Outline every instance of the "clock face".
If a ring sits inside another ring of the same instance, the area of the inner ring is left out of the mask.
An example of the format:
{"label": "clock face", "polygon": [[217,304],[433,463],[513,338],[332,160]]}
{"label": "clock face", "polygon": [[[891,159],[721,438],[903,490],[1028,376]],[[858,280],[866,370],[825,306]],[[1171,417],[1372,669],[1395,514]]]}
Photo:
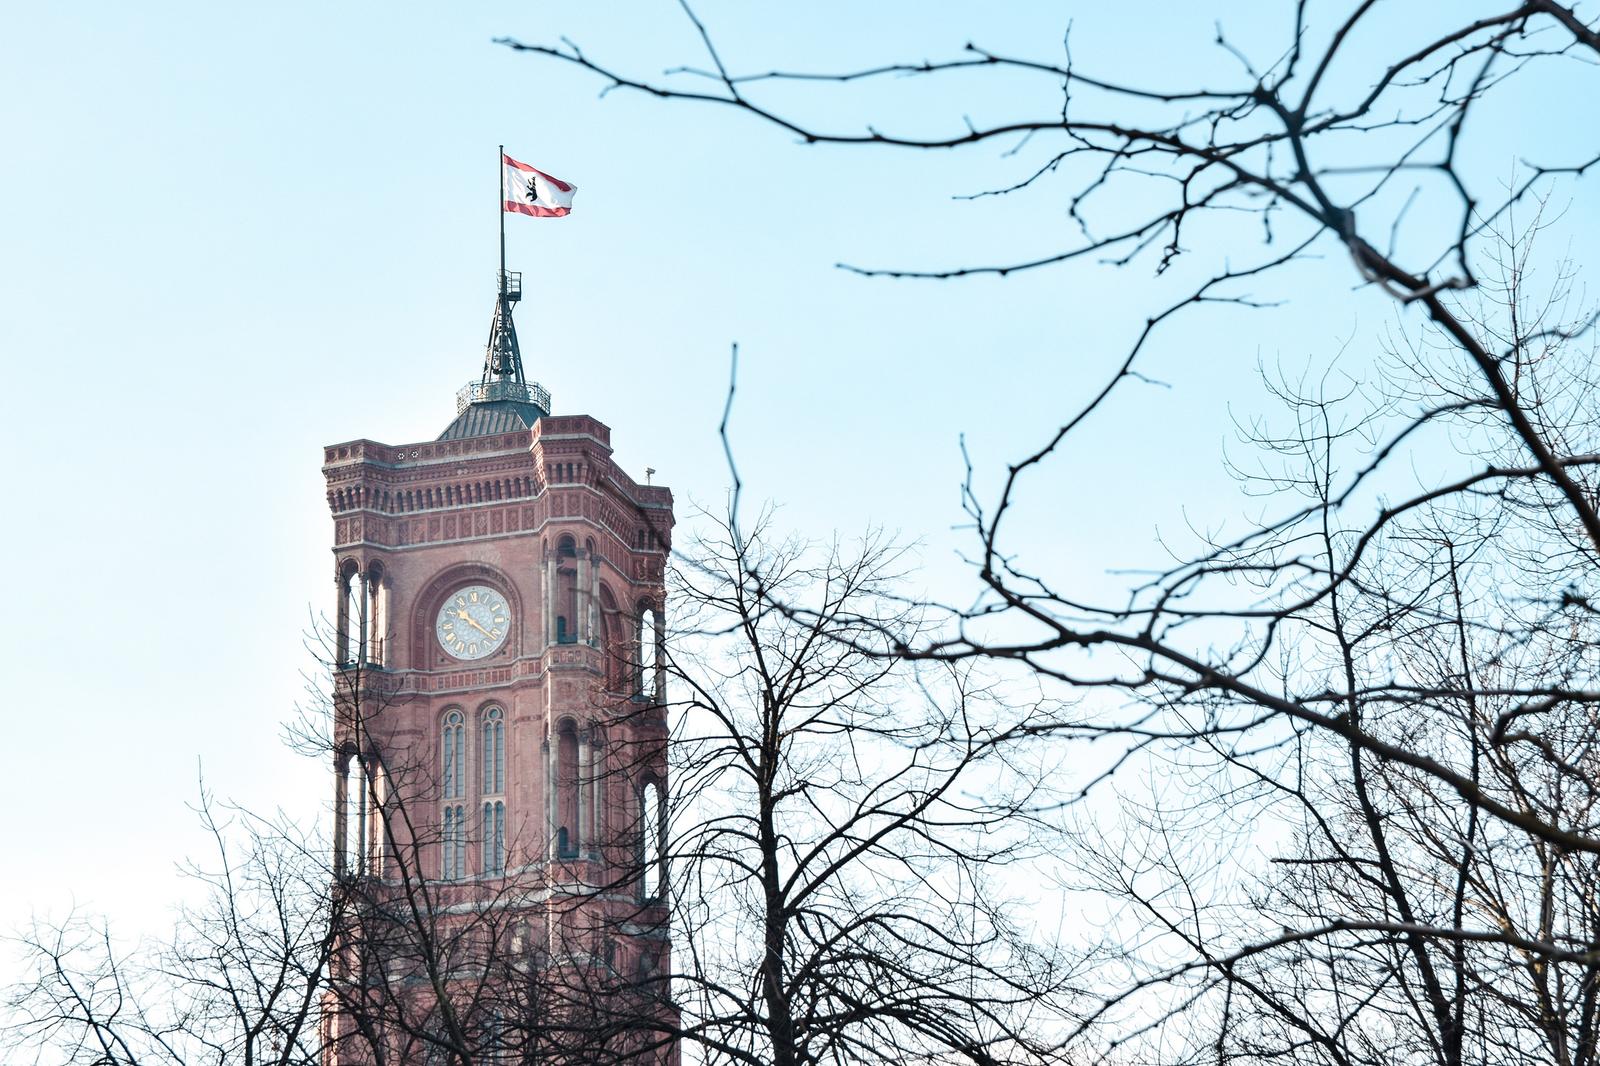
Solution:
{"label": "clock face", "polygon": [[510,610],[505,597],[492,588],[481,585],[471,585],[459,589],[448,597],[439,610],[436,621],[436,636],[444,650],[453,657],[465,660],[481,659],[494,653],[504,645],[509,631]]}

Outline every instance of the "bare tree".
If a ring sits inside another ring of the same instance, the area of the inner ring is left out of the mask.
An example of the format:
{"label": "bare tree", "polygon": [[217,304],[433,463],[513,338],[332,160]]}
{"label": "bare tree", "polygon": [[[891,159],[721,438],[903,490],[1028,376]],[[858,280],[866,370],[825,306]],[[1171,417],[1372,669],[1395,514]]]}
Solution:
{"label": "bare tree", "polygon": [[[673,797],[647,790],[656,752],[611,750],[608,789],[651,796],[633,807],[619,802],[603,847],[620,855],[612,883],[557,886],[545,867],[509,871],[494,889],[434,877],[446,833],[415,798],[440,795],[437,763],[383,737],[387,716],[407,695],[348,640],[329,643],[330,687],[288,729],[294,744],[343,780],[332,841],[204,798],[200,810],[217,850],[215,865],[191,869],[209,891],[169,941],[122,952],[105,927],[83,919],[35,929],[24,944],[38,981],[11,991],[5,1047],[37,1060],[111,1064],[230,1063],[584,1063],[672,1061],[685,1041],[700,1061],[795,1063],[904,1061],[1043,1062],[1056,1058],[1048,1033],[1061,1028],[1067,976],[1035,930],[1012,914],[992,874],[1035,853],[1033,809],[1044,802],[1026,740],[1047,718],[1017,720],[971,667],[881,660],[852,646],[864,612],[912,640],[914,619],[892,600],[901,552],[873,539],[854,554],[777,542],[766,519],[748,537],[724,524],[678,568],[679,635],[666,671],[683,686]],[[648,717],[645,648],[613,626],[612,669],[597,685],[596,700]],[[616,943],[668,936],[669,923],[689,964],[670,972],[649,952],[614,953]],[[760,589],[774,587],[816,606],[816,617],[803,623],[765,605]]]}
{"label": "bare tree", "polygon": [[[683,1013],[681,1032],[705,1062],[779,1064],[909,1062],[1051,1062],[1051,1026],[1059,1027],[1066,975],[1034,929],[1015,912],[994,873],[1034,853],[1032,806],[1042,802],[1036,773],[1019,750],[1033,719],[1009,720],[1008,706],[967,667],[924,667],[868,655],[854,645],[864,626],[915,636],[915,617],[892,598],[903,554],[876,536],[856,545],[811,546],[777,536],[768,511],[746,532],[730,519],[714,522],[678,564],[671,663],[680,723],[672,751],[676,784],[658,861],[667,871],[680,971],[671,977]],[[808,605],[806,618],[772,609],[763,589]]]}
{"label": "bare tree", "polygon": [[[1047,57],[1002,55],[973,44],[953,60],[894,62],[849,71],[739,71],[691,9],[710,62],[652,81],[610,68],[573,45],[508,45],[595,72],[611,88],[724,107],[815,143],[925,151],[1002,144],[1012,168],[992,192],[1062,188],[1076,233],[1060,252],[991,265],[859,269],[863,275],[940,279],[1035,270],[1078,259],[1190,280],[1174,301],[1153,305],[1102,387],[1002,472],[994,494],[966,484],[980,598],[933,635],[857,634],[857,646],[918,661],[1006,663],[1087,694],[1089,713],[1057,723],[1056,735],[1118,750],[1071,788],[1081,798],[1116,782],[1121,813],[1083,799],[1073,883],[1109,892],[1103,998],[1065,1042],[1159,1061],[1594,1062],[1598,976],[1594,708],[1600,697],[1593,626],[1600,530],[1593,314],[1569,312],[1558,282],[1530,295],[1525,216],[1600,160],[1590,129],[1574,123],[1562,158],[1523,160],[1515,176],[1473,168],[1474,141],[1502,135],[1483,116],[1508,86],[1564,101],[1567,74],[1592,85],[1600,22],[1554,0],[1532,0],[1482,12],[1360,3],[1282,5],[1283,46],[1258,63],[1218,31],[1214,44],[1238,61],[1234,85],[1174,87],[1126,62],[1114,77],[1078,64],[1067,46]],[[1345,383],[1317,372],[1276,383],[1291,426],[1252,425],[1246,435],[1275,461],[1245,472],[1262,513],[1241,536],[1195,543],[1112,603],[1073,588],[1045,562],[1022,567],[1011,550],[1028,487],[1068,440],[1091,432],[1110,395],[1139,385],[1154,336],[1211,305],[1253,306],[1294,291],[1300,264],[1331,249],[1344,252],[1356,283],[1392,297],[1402,342],[1381,369]],[[987,125],[953,119],[948,135],[896,134],[895,123],[864,115],[859,131],[817,126],[796,114],[796,89],[823,82],[863,92],[879,78],[950,79],[1006,77],[1034,116]],[[794,620],[816,615],[774,587],[762,597]],[[786,111],[762,101],[782,84]]]}
{"label": "bare tree", "polygon": [[318,1035],[332,943],[330,915],[335,912],[324,867],[298,861],[316,847],[290,823],[263,821],[222,805],[203,789],[198,814],[214,846],[211,864],[192,864],[187,871],[203,887],[203,901],[180,912],[172,939],[160,944],[129,945],[119,941],[105,922],[76,914],[54,924],[39,919],[19,937],[31,974],[7,992],[1,1044],[10,1062],[97,1063],[112,1066],[178,1063],[240,1063],[303,1066],[322,1062]]}
{"label": "bare tree", "polygon": [[[1143,749],[1161,782],[1118,789],[1125,802],[1113,827],[1084,816],[1080,839],[1120,839],[1118,850],[1077,849],[1073,885],[1123,901],[1127,909],[1101,948],[1130,972],[1122,988],[1083,1028],[1118,1032],[1154,1002],[1182,1005],[1148,1033],[1168,1046],[1246,1061],[1493,1063],[1593,1063],[1600,956],[1597,856],[1550,840],[1550,828],[1588,833],[1595,824],[1596,726],[1588,698],[1597,643],[1591,611],[1566,609],[1550,590],[1581,584],[1594,559],[1580,531],[1548,517],[1564,508],[1551,494],[1515,481],[1435,496],[1370,524],[1348,525],[1336,500],[1348,468],[1367,465],[1375,434],[1423,388],[1454,392],[1464,404],[1433,414],[1459,440],[1494,439],[1493,406],[1474,394],[1471,367],[1442,365],[1433,335],[1392,353],[1381,388],[1279,381],[1290,424],[1279,434],[1250,431],[1269,461],[1240,474],[1259,487],[1302,493],[1311,503],[1305,523],[1220,555],[1270,606],[1271,654],[1256,666],[1256,677],[1310,700],[1330,699],[1368,737],[1433,764],[1462,768],[1473,791],[1466,795],[1415,763],[1377,757],[1364,745],[1200,690],[1167,693],[1165,722],[1146,718]],[[1509,242],[1485,272],[1484,303],[1472,313],[1480,328],[1522,330],[1511,372],[1535,420],[1570,446],[1593,451],[1593,344],[1528,342],[1527,335],[1561,323],[1564,276],[1552,298],[1525,291],[1529,241]],[[1515,455],[1488,455],[1494,465],[1515,463]],[[1514,815],[1499,817],[1479,797]]]}
{"label": "bare tree", "polygon": [[[212,860],[187,867],[204,891],[202,901],[180,911],[173,936],[163,942],[123,945],[105,922],[76,914],[56,923],[39,920],[18,941],[33,977],[7,991],[0,1040],[9,1060],[135,1066],[199,1063],[298,1066],[344,1063],[472,1065],[483,1064],[648,1061],[661,1042],[640,1041],[639,1012],[660,1012],[661,1003],[638,994],[635,981],[611,971],[596,936],[608,930],[583,923],[582,895],[550,891],[550,872],[537,863],[469,883],[439,878],[437,852],[445,842],[430,803],[420,812],[415,798],[439,795],[435,761],[374,740],[389,711],[407,698],[392,677],[355,649],[366,644],[330,631],[310,643],[324,666],[312,683],[314,696],[287,728],[292,744],[302,753],[333,765],[345,786],[329,836],[218,802],[205,790],[197,811],[214,847]],[[509,852],[528,852],[512,839]]]}

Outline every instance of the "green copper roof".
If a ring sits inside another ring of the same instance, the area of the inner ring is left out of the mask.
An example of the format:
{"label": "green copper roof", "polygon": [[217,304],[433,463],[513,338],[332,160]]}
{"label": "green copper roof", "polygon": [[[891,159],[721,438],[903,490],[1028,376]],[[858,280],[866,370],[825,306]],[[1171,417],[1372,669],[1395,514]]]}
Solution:
{"label": "green copper roof", "polygon": [[452,440],[530,429],[544,413],[539,407],[531,403],[503,400],[471,403],[456,417],[437,439]]}

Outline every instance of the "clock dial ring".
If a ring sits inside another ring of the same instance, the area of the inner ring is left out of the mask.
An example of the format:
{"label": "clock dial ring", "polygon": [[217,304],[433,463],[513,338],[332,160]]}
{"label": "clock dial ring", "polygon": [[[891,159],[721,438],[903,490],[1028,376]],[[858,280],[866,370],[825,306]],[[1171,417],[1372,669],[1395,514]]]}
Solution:
{"label": "clock dial ring", "polygon": [[469,584],[460,587],[448,595],[438,609],[435,621],[435,636],[442,650],[453,658],[466,661],[480,660],[494,654],[505,645],[510,632],[511,610],[506,597],[493,587],[482,584]]}

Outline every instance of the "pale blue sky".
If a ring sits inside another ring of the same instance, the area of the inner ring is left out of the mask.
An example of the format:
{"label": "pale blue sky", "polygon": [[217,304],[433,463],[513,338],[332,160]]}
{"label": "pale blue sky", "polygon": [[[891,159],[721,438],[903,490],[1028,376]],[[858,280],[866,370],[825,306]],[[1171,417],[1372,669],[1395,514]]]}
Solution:
{"label": "pale blue sky", "polygon": [[[0,790],[15,827],[0,885],[0,925],[77,902],[152,929],[175,892],[173,863],[201,846],[189,811],[199,764],[219,794],[311,815],[326,798],[326,775],[277,744],[278,724],[301,694],[307,612],[328,600],[331,532],[319,470],[322,445],[362,436],[395,443],[432,439],[452,417],[454,389],[478,373],[494,293],[496,145],[580,187],[572,218],[508,221],[510,266],[525,273],[520,329],[528,372],[552,390],[558,412],[588,412],[611,425],[619,457],[637,477],[647,465],[688,504],[719,501],[727,479],[716,434],[731,341],[744,353],[734,439],[752,496],[780,500],[793,527],[818,536],[879,523],[925,542],[929,584],[953,600],[971,594],[954,562],[962,433],[987,484],[1094,387],[1174,281],[1093,265],[955,283],[865,281],[832,264],[947,266],[1051,251],[1074,237],[1057,191],[969,203],[951,199],[1019,176],[999,144],[939,157],[806,146],[731,113],[615,94],[601,101],[594,78],[490,43],[499,34],[550,42],[564,33],[602,61],[647,74],[704,56],[674,3],[587,4],[38,4],[10,11],[0,47],[0,345],[7,380],[0,399],[9,469],[1,547],[9,566],[3,640],[10,766]],[[1156,530],[1225,521],[1241,509],[1219,462],[1235,412],[1257,406],[1256,361],[1327,359],[1348,341],[1357,353],[1395,316],[1337,261],[1305,272],[1294,302],[1273,313],[1196,317],[1158,341],[1146,370],[1174,387],[1131,390],[1037,485],[1022,546],[1066,580],[1158,558]],[[953,55],[968,38],[1000,51],[1051,57],[1069,18],[1083,69],[1179,84],[1226,79],[1234,69],[1211,46],[1211,6],[1131,0],[1123,4],[707,4],[703,11],[735,67],[826,66]],[[1515,158],[1593,120],[1577,94],[1508,95],[1474,149],[1481,164],[1509,177]],[[1050,109],[1050,86],[955,80],[917,120],[922,131]],[[1288,17],[1264,2],[1223,11],[1232,38],[1270,60]],[[1596,212],[1581,201],[1561,222],[1561,250],[1595,247]],[[823,90],[807,106],[824,122],[850,124],[841,95]],[[888,84],[880,102],[891,114],[923,86]]]}

